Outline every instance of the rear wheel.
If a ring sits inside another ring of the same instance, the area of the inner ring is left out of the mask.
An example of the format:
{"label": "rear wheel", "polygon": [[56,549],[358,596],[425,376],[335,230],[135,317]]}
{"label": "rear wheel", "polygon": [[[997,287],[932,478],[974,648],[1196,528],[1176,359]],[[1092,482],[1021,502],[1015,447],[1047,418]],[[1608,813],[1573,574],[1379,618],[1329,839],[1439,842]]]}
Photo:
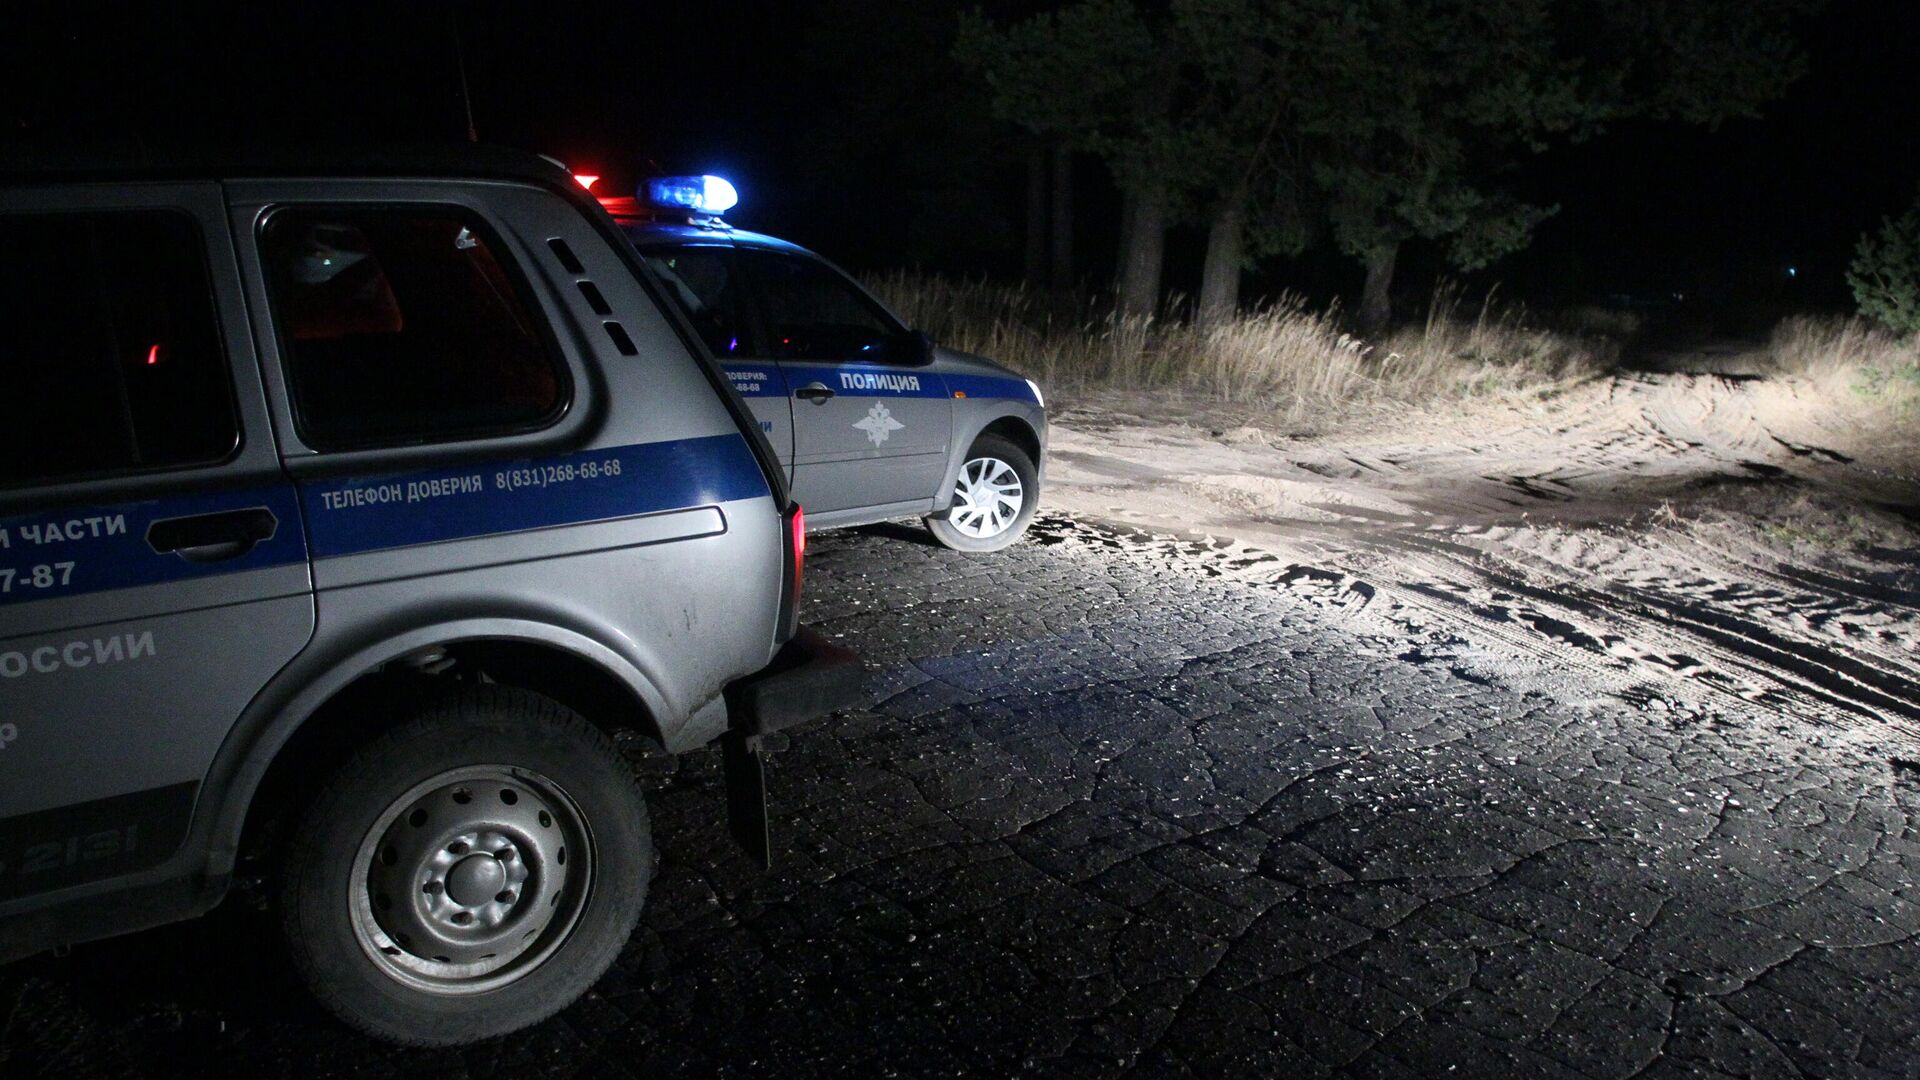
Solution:
{"label": "rear wheel", "polygon": [[538,1022],[570,1003],[596,981],[620,951],[637,920],[652,871],[652,848],[644,801],[630,769],[606,735],[550,699],[518,690],[483,687],[433,706],[369,744],[344,765],[306,812],[288,846],[282,876],[283,924],[292,958],[320,1002],[349,1024],[382,1038],[413,1045],[450,1045],[496,1036]]}
{"label": "rear wheel", "polygon": [[944,516],[925,519],[929,529],[943,545],[956,550],[972,552],[996,551],[1010,545],[1025,532],[1037,509],[1039,490],[1037,471],[1032,459],[1021,447],[998,435],[980,435],[968,452],[956,481],[950,508]]}

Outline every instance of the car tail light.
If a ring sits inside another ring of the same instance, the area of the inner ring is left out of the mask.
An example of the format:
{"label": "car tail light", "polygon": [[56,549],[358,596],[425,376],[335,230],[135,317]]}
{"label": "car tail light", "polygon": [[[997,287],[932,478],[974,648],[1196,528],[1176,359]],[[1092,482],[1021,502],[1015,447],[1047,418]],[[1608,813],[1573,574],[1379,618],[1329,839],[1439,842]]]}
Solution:
{"label": "car tail light", "polygon": [[805,511],[795,503],[785,513],[786,534],[784,540],[788,560],[787,571],[787,588],[781,604],[780,641],[789,640],[797,632],[806,543]]}
{"label": "car tail light", "polygon": [[800,505],[795,504],[789,517],[789,528],[793,577],[792,594],[796,609],[801,593],[801,583],[804,567],[806,544],[805,517],[804,510]]}

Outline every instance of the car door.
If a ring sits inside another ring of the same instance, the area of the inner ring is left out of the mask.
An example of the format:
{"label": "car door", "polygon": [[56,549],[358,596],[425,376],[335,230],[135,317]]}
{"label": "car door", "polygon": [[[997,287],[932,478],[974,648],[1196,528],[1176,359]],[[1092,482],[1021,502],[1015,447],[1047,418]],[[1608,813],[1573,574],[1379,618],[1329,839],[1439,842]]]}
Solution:
{"label": "car door", "polygon": [[217,184],[204,183],[0,193],[0,496],[0,913],[10,899],[155,867],[180,847],[207,767],[249,701],[311,638],[315,615],[299,505],[276,455]]}
{"label": "car door", "polygon": [[823,261],[803,253],[742,246],[735,254],[752,272],[768,351],[784,375],[793,414],[793,495],[818,523],[831,524],[836,513],[848,518],[925,511],[943,482],[951,424],[951,406],[942,377],[926,367],[892,362],[907,331],[851,280]]}
{"label": "car door", "polygon": [[331,670],[366,651],[477,636],[549,642],[626,672],[670,746],[725,726],[722,684],[767,662],[783,577],[778,511],[759,461],[736,416],[624,257],[569,200],[532,184],[422,178],[262,179],[228,183],[229,210],[249,277],[259,351],[282,453],[306,517],[319,619],[307,671]]}
{"label": "car door", "polygon": [[730,246],[716,243],[641,247],[641,254],[682,310],[743,399],[777,453],[791,483],[794,442],[791,404],[783,370],[767,356],[749,316],[746,287]]}

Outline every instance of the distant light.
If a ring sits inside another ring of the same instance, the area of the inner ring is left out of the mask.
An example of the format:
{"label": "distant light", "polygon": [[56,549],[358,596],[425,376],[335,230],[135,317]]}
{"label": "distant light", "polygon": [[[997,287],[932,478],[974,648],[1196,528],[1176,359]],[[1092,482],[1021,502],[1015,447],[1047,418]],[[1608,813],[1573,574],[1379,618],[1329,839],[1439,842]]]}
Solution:
{"label": "distant light", "polygon": [[1785,269],[1788,277],[1793,278],[1797,277],[1797,267],[1789,266]]}
{"label": "distant light", "polygon": [[708,214],[721,214],[738,204],[738,193],[734,186],[723,178],[710,175],[698,176],[664,177],[650,179],[645,186],[645,201],[656,207],[687,210]]}
{"label": "distant light", "polygon": [[573,174],[573,178],[586,190],[591,191],[593,187],[601,178],[598,174]]}
{"label": "distant light", "polygon": [[157,343],[151,346],[147,355],[146,364],[150,366],[158,365],[158,356],[160,345]]}

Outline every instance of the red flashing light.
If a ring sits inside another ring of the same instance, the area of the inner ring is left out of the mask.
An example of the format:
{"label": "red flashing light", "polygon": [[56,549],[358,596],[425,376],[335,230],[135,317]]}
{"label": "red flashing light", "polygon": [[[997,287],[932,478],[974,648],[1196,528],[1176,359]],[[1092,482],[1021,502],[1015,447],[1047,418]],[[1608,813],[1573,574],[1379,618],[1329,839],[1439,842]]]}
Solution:
{"label": "red flashing light", "polygon": [[147,355],[146,362],[147,366],[154,366],[158,364],[158,357],[160,345],[157,343],[151,346]]}
{"label": "red flashing light", "polygon": [[633,220],[645,217],[646,213],[633,196],[618,196],[596,195],[595,199],[612,217],[623,220]]}
{"label": "red flashing light", "polygon": [[573,178],[586,190],[591,191],[593,187],[601,178],[598,174],[573,174]]}

